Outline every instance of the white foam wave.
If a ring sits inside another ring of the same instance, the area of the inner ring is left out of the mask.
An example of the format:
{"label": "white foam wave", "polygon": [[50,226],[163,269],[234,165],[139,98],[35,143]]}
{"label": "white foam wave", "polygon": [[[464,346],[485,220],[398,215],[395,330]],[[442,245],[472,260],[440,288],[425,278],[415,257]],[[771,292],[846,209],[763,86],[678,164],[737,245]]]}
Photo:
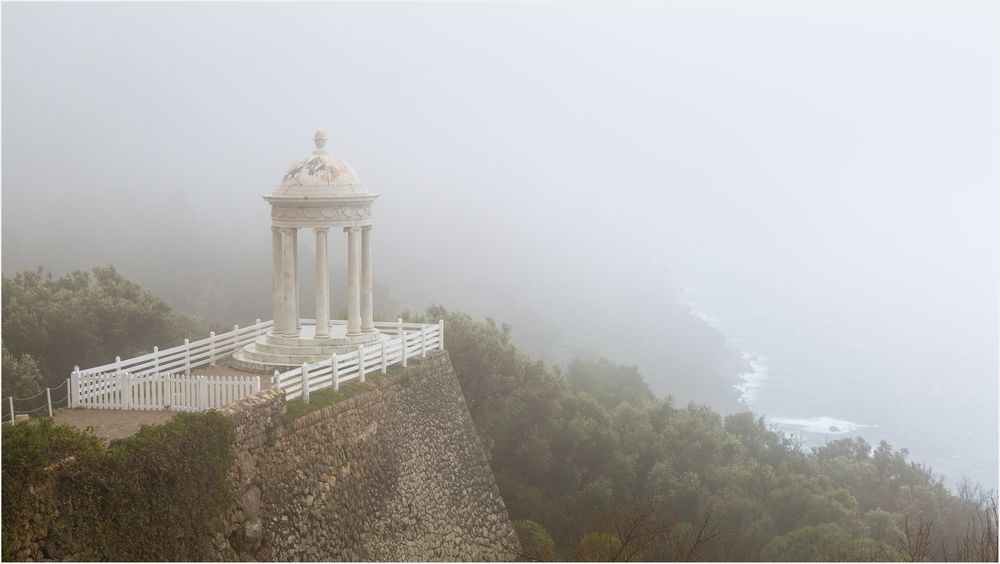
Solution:
{"label": "white foam wave", "polygon": [[859,429],[873,427],[873,425],[868,425],[834,418],[826,416],[809,418],[768,418],[769,422],[784,426],[797,428],[802,431],[812,433],[820,434],[841,435],[851,433]]}
{"label": "white foam wave", "polygon": [[739,395],[739,401],[744,405],[750,407],[751,403],[756,399],[763,381],[767,379],[767,370],[766,359],[752,354],[743,353],[743,357],[750,369],[750,370],[739,375],[739,383],[733,385]]}

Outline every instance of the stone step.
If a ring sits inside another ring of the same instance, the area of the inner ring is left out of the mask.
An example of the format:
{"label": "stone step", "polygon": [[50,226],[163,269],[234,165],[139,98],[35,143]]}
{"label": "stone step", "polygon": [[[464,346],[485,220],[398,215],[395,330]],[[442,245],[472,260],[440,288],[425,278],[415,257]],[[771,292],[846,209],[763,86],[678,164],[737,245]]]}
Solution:
{"label": "stone step", "polygon": [[229,365],[238,370],[255,373],[271,375],[277,370],[283,372],[296,368],[296,366],[276,364],[271,364],[262,362],[247,360],[242,358],[241,351],[229,359]]}
{"label": "stone step", "polygon": [[254,350],[258,352],[279,355],[297,355],[301,354],[314,355],[333,355],[331,354],[342,352],[345,345],[335,344],[327,344],[324,346],[297,346],[282,344],[276,344],[270,341],[265,337],[259,337],[254,342]]}
{"label": "stone step", "polygon": [[341,336],[319,339],[311,337],[294,337],[278,335],[269,332],[265,337],[258,338],[258,341],[262,341],[266,344],[281,346],[298,347],[320,347],[341,346],[363,344],[373,342],[379,340],[381,334],[377,331],[357,335]]}
{"label": "stone step", "polygon": [[270,364],[293,366],[300,366],[304,363],[313,363],[325,360],[330,360],[331,355],[325,354],[278,354],[263,352],[247,347],[237,353],[234,357],[246,361],[253,361]]}

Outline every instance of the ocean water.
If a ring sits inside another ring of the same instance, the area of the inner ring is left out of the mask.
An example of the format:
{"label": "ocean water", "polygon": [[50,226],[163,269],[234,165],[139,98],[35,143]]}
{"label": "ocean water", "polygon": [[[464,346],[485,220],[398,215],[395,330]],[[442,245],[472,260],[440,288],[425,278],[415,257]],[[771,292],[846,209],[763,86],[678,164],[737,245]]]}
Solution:
{"label": "ocean water", "polygon": [[807,448],[843,437],[861,436],[874,445],[884,438],[895,448],[908,448],[911,460],[930,466],[934,472],[944,476],[946,485],[953,488],[963,478],[997,490],[997,355],[995,331],[948,332],[931,322],[894,325],[876,322],[839,323],[835,315],[779,308],[779,300],[747,309],[743,301],[704,289],[685,289],[685,302],[704,320],[719,329],[746,358],[750,367],[737,386],[744,403],[754,412],[763,415],[772,426],[801,437]]}

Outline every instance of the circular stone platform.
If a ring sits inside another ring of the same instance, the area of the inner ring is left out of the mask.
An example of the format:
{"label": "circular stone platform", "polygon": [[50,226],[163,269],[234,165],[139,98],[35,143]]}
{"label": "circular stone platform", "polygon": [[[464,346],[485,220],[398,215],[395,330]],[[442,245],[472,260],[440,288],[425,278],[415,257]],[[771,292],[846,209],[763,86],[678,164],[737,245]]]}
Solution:
{"label": "circular stone platform", "polygon": [[300,366],[304,363],[312,363],[330,359],[333,354],[343,354],[355,351],[360,346],[377,342],[388,337],[376,331],[364,332],[357,335],[348,335],[346,321],[331,321],[329,337],[319,338],[315,336],[315,325],[302,325],[298,332],[298,336],[277,335],[272,332],[257,338],[236,352],[230,361],[231,366],[239,370],[256,373],[271,374],[276,370],[283,372]]}

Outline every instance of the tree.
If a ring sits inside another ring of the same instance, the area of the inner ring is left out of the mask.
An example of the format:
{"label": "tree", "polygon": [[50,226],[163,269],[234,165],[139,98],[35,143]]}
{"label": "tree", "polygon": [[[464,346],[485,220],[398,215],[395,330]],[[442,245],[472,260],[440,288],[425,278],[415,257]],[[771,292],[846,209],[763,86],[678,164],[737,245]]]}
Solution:
{"label": "tree", "polygon": [[821,447],[814,447],[812,450],[818,458],[825,460],[833,459],[839,456],[843,456],[856,461],[865,461],[869,460],[872,453],[872,448],[870,444],[861,437],[845,438],[832,441]]}
{"label": "tree", "polygon": [[85,366],[108,363],[116,356],[127,357],[150,351],[155,345],[163,348],[179,344],[186,338],[207,333],[207,328],[193,318],[172,313],[167,303],[136,283],[126,279],[112,267],[98,267],[89,272],[79,270],[57,278],[39,268],[18,273],[12,278],[3,277],[3,302],[4,320],[2,331],[4,346],[16,357],[27,354],[36,360],[46,386],[55,387],[62,383],[75,365]]}
{"label": "tree", "polygon": [[531,520],[519,520],[512,523],[520,541],[522,549],[522,558],[531,561],[550,561],[554,559],[554,543],[550,534],[545,528],[536,522]]}
{"label": "tree", "polygon": [[38,394],[43,388],[43,379],[37,363],[34,358],[26,354],[16,357],[4,347],[2,351],[2,398],[13,396],[20,398],[27,398]]}
{"label": "tree", "polygon": [[578,359],[571,362],[566,370],[566,378],[571,389],[588,394],[596,400],[606,409],[613,409],[622,403],[640,405],[654,401],[655,397],[635,366],[624,366],[615,364],[603,358],[583,360]]}
{"label": "tree", "polygon": [[851,534],[835,522],[801,527],[787,534],[774,538],[762,550],[761,557],[766,560],[779,561],[853,561],[898,560],[900,555],[884,544],[865,537],[859,537]]}
{"label": "tree", "polygon": [[581,561],[590,562],[603,562],[616,561],[615,558],[621,551],[621,544],[618,538],[612,533],[595,531],[588,533],[581,538],[577,547],[577,556]]}

